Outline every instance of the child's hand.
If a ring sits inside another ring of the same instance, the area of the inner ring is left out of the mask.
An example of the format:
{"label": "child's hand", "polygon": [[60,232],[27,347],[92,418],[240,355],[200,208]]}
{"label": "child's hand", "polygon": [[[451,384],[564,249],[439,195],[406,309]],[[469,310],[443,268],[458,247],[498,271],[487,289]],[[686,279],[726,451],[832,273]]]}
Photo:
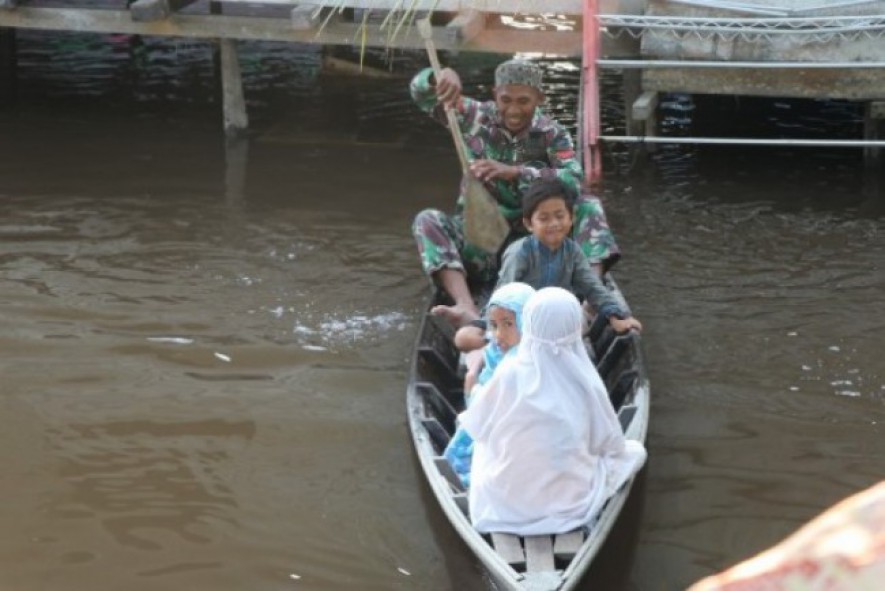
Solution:
{"label": "child's hand", "polygon": [[475,350],[466,354],[465,362],[466,370],[464,381],[464,392],[465,398],[469,395],[477,381],[479,375],[483,369],[484,361],[483,355],[481,350]]}
{"label": "child's hand", "polygon": [[469,371],[465,374],[464,383],[464,390],[465,400],[469,396],[478,378],[478,372],[473,371]]}
{"label": "child's hand", "polygon": [[641,332],[642,326],[638,320],[632,316],[624,319],[620,319],[612,315],[609,320],[611,327],[619,334],[625,333],[632,329],[636,330],[637,332]]}

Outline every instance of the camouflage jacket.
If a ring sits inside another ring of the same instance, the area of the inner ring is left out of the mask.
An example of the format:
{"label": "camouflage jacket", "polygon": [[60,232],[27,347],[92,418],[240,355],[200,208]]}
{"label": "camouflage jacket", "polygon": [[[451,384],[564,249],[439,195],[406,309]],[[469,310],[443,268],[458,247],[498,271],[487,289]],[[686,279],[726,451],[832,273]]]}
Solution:
{"label": "camouflage jacket", "polygon": [[[583,170],[577,158],[571,134],[553,118],[537,109],[528,128],[514,135],[504,127],[494,101],[483,102],[462,96],[457,109],[457,116],[470,159],[491,159],[505,164],[521,166],[523,171],[515,181],[494,180],[485,185],[497,200],[506,219],[521,226],[521,197],[530,183],[539,178],[557,178],[577,195],[581,194],[580,187],[583,180]],[[411,95],[417,106],[445,125],[447,120],[443,108],[437,101],[434,88],[430,84],[431,68],[425,68],[412,79],[410,86]],[[458,201],[459,213],[463,205],[463,194]]]}

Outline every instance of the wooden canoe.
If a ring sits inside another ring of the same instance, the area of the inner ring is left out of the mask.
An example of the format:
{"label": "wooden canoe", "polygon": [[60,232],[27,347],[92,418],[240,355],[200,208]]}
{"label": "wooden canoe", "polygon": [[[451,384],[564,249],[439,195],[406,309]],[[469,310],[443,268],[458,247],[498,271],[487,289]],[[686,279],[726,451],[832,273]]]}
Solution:
{"label": "wooden canoe", "polygon": [[[442,453],[455,428],[456,416],[464,407],[462,372],[459,367],[459,354],[452,342],[453,331],[446,321],[428,313],[432,306],[443,301],[440,292],[430,296],[414,347],[407,390],[408,421],[415,449],[429,486],[455,530],[482,563],[501,590],[528,591],[564,591],[576,588],[605,541],[624,505],[633,484],[632,478],[607,502],[591,525],[584,529],[554,536],[517,536],[510,534],[481,534],[471,526],[467,494]],[[638,334],[616,335],[607,324],[596,322],[584,338],[606,386],[627,438],[644,443],[649,419],[650,392]],[[609,275],[605,282],[626,308],[622,295],[613,279]]]}

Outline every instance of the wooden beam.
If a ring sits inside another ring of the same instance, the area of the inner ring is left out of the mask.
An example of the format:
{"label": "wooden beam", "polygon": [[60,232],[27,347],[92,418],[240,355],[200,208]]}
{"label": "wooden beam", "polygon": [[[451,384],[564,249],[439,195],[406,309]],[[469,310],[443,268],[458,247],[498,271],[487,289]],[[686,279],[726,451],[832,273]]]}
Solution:
{"label": "wooden beam", "polygon": [[525,564],[525,556],[518,536],[508,533],[492,532],[491,536],[494,549],[505,561],[512,565]]}
{"label": "wooden beam", "polygon": [[475,10],[467,10],[458,13],[445,27],[446,33],[454,43],[463,42],[470,42],[481,32],[485,29],[486,23],[486,14]]}
{"label": "wooden beam", "polygon": [[165,20],[173,13],[196,1],[197,0],[137,0],[131,4],[129,9],[131,14],[132,20],[139,22],[147,22]]}
{"label": "wooden beam", "polygon": [[[128,11],[103,9],[37,8],[22,6],[15,10],[0,12],[0,26],[47,30],[185,37],[197,39],[217,39],[222,38],[246,40],[293,42],[352,46],[360,31],[361,23],[330,22],[322,31],[311,30],[301,31],[294,30],[288,18],[274,18],[178,14],[175,19],[147,22],[133,21]],[[581,50],[581,31],[536,31],[498,27],[492,28],[491,23],[472,42],[463,44],[447,39],[444,31],[434,29],[434,40],[438,50],[464,50],[495,53],[542,52],[548,55],[578,56]],[[381,30],[379,25],[367,25],[367,45],[373,47],[422,49],[424,45],[416,30],[408,30],[391,39],[387,30]]]}
{"label": "wooden beam", "polygon": [[554,570],[554,563],[552,541],[549,535],[524,536],[525,553],[526,557],[526,570],[531,572],[546,571],[550,571]]}
{"label": "wooden beam", "polygon": [[[498,0],[417,0],[410,9],[420,12],[430,10],[455,13],[464,10],[474,10],[489,13],[501,13],[505,14],[524,13],[530,14],[547,13],[578,16],[583,14],[583,7],[582,0],[509,0],[505,3]],[[403,10],[404,4],[402,0],[346,0],[344,6],[348,8],[380,11]],[[227,3],[260,3],[282,5],[292,5],[297,3],[293,0],[223,0]]]}
{"label": "wooden beam", "polygon": [[675,69],[645,69],[642,75],[642,85],[644,89],[662,92],[682,92],[692,94],[715,94],[805,98],[832,98],[852,100],[881,100],[885,83],[885,69],[869,69],[859,70],[837,69],[830,70],[722,69],[711,68]]}
{"label": "wooden beam", "polygon": [[301,4],[292,9],[290,16],[292,29],[302,31],[311,30],[317,27],[320,21],[320,11],[316,5],[308,4]]}
{"label": "wooden beam", "polygon": [[645,121],[654,115],[658,102],[658,93],[653,91],[646,91],[641,94],[632,105],[631,109],[632,119]]}
{"label": "wooden beam", "polygon": [[576,530],[571,532],[559,534],[555,536],[553,551],[555,557],[565,561],[571,561],[576,555],[584,541],[584,533],[580,530]]}

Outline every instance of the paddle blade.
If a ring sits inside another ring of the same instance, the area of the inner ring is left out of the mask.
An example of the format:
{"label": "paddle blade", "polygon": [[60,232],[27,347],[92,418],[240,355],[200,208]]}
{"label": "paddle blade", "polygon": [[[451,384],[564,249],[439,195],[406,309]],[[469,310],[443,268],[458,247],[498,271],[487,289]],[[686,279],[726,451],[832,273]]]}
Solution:
{"label": "paddle blade", "polygon": [[497,253],[510,231],[509,225],[501,213],[495,200],[478,179],[468,177],[464,195],[465,199],[463,217],[464,215],[464,229],[466,241],[490,253]]}

